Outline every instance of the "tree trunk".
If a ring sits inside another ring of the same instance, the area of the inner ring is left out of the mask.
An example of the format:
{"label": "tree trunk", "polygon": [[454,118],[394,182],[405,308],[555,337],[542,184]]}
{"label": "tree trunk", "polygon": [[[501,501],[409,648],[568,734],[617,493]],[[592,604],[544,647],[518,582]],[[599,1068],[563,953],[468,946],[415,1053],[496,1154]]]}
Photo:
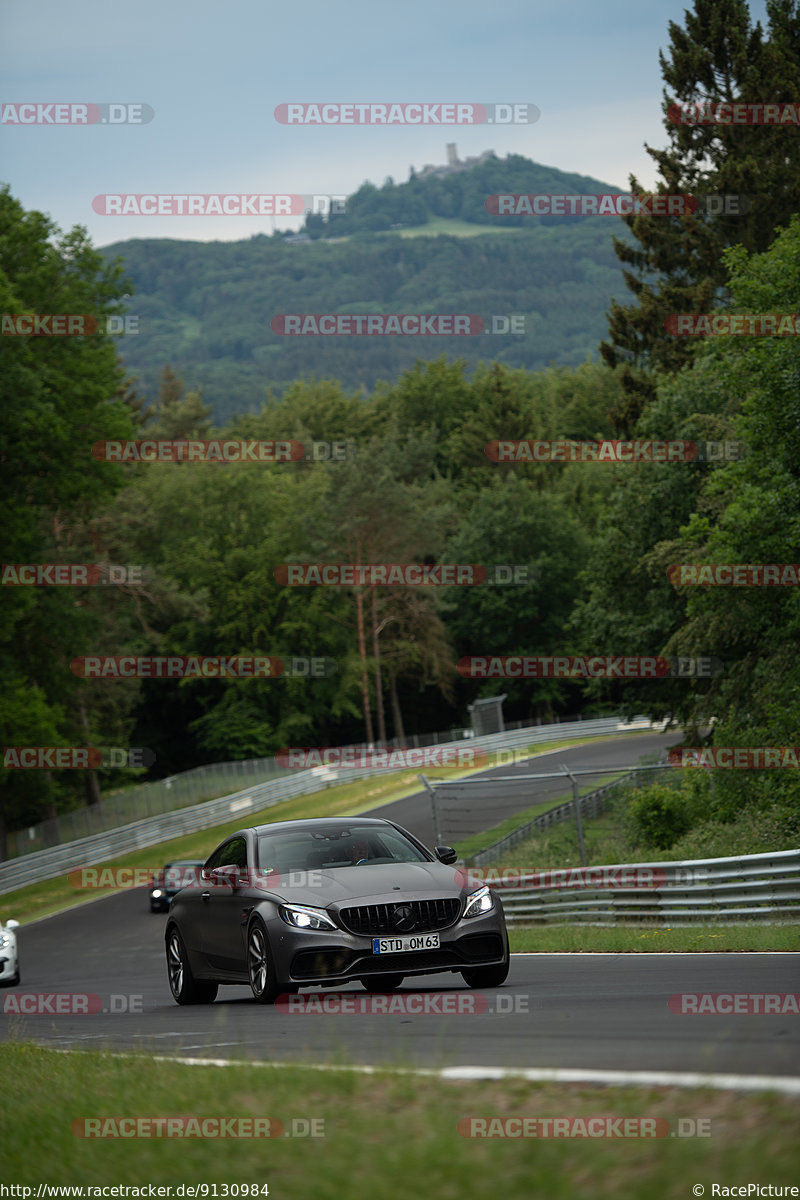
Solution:
{"label": "tree trunk", "polygon": [[382,677],[379,646],[379,634],[377,618],[377,607],[376,594],[377,590],[374,586],[371,590],[371,611],[373,650],[375,662],[376,709],[378,729],[378,741],[386,745],[387,739],[382,682]]}
{"label": "tree trunk", "polygon": [[389,681],[390,689],[390,697],[395,738],[402,744],[405,740],[405,735],[401,709],[397,692],[396,677],[394,673],[390,673]]}
{"label": "tree trunk", "polygon": [[[96,770],[90,768],[85,775],[85,788],[87,804],[91,806],[102,804],[102,795]],[[82,697],[79,703],[79,716],[85,739],[85,745],[89,743],[90,732],[84,703]]]}
{"label": "tree trunk", "polygon": [[357,627],[358,644],[361,660],[362,692],[362,699],[364,714],[366,742],[371,745],[374,741],[371,712],[369,698],[369,691],[367,669],[367,661],[365,640],[363,604],[363,594],[359,589],[356,593]]}

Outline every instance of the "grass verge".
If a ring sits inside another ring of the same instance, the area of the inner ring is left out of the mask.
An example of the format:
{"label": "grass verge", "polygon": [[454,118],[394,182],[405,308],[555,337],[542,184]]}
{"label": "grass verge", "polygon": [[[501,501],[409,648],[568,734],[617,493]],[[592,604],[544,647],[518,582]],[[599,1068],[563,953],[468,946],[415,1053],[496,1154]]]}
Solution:
{"label": "grass verge", "polygon": [[658,952],[691,953],[800,951],[800,924],[741,924],[733,925],[699,924],[693,927],[673,927],[643,923],[639,925],[606,927],[580,924],[509,928],[509,934],[512,952],[585,953],[596,952],[619,953],[647,953]]}
{"label": "grass verge", "polygon": [[[292,1066],[191,1067],[137,1056],[112,1056],[92,1051],[64,1054],[27,1044],[0,1045],[0,1062],[5,1078],[21,1085],[2,1089],[0,1111],[4,1131],[3,1182],[36,1187],[37,1183],[100,1185],[257,1184],[276,1200],[340,1200],[343,1194],[387,1200],[407,1200],[411,1194],[458,1200],[465,1194],[496,1195],[500,1186],[504,1200],[546,1196],[555,1200],[685,1200],[693,1184],[730,1183],[795,1181],[800,1167],[797,1133],[800,1099],[771,1094],[745,1094],[707,1089],[604,1088],[508,1080],[471,1084],[383,1072],[370,1076],[344,1071],[317,1072]],[[273,1117],[291,1134],[274,1138],[193,1138],[190,1150],[184,1138],[87,1138],[78,1135],[86,1119],[171,1117],[226,1119]],[[464,1119],[481,1118],[655,1118],[657,1138],[573,1137],[475,1138]],[[312,1120],[321,1138],[295,1137]],[[696,1130],[698,1120],[705,1137],[677,1137],[679,1131]]]}

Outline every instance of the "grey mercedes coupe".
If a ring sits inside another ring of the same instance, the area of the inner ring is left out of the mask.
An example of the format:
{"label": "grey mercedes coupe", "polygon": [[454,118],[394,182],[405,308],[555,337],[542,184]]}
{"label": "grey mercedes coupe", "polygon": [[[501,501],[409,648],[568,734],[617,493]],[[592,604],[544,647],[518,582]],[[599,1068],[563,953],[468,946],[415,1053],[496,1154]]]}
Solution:
{"label": "grey mercedes coupe", "polygon": [[228,837],[207,859],[197,880],[180,891],[171,904],[165,935],[169,984],[177,1004],[211,1003],[221,984],[249,984],[256,1002],[268,1004],[305,986],[341,986],[358,980],[370,992],[391,992],[408,976],[458,972],[471,989],[501,986],[509,970],[509,944],[501,902],[491,889],[454,866],[456,850],[441,846],[433,853],[409,832],[387,820],[359,817],[286,821],[241,830]]}

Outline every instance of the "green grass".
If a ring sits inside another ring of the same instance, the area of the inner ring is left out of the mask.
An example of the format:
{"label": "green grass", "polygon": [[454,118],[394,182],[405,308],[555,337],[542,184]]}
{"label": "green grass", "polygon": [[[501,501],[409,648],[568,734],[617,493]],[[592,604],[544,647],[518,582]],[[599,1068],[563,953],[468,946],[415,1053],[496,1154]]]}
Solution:
{"label": "green grass", "polygon": [[677,928],[644,922],[635,926],[604,927],[586,924],[555,925],[509,928],[512,952],[577,953],[601,952],[614,953],[643,953],[662,952],[685,953],[800,951],[800,924],[753,924],[717,925],[712,922]]}
{"label": "green grass", "polygon": [[427,224],[385,232],[405,237],[436,236],[442,234],[464,237],[484,236],[496,234],[506,235],[513,233],[527,232],[519,227],[506,227],[475,224],[454,218],[432,217]]}
{"label": "green grass", "polygon": [[[575,821],[571,820],[535,833],[511,848],[496,861],[485,865],[501,871],[547,870],[581,866],[580,849]],[[587,865],[655,861],[661,859],[658,851],[634,853],[627,842],[622,825],[619,806],[614,806],[611,811],[592,819],[583,818],[582,825]]]}
{"label": "green grass", "polygon": [[[800,1167],[800,1100],[773,1094],[743,1094],[709,1089],[601,1088],[584,1085],[536,1084],[517,1079],[469,1084],[388,1072],[366,1075],[345,1071],[245,1065],[220,1068],[161,1063],[143,1056],[113,1056],[91,1051],[65,1054],[24,1044],[0,1045],[0,1066],[8,1082],[0,1097],[3,1138],[3,1182],[34,1186],[38,1183],[91,1185],[266,1184],[273,1200],[341,1200],[342,1195],[389,1200],[430,1197],[434,1200],[463,1200],[464,1195],[502,1195],[505,1200],[621,1200],[685,1200],[695,1183],[735,1183],[759,1180],[792,1184]],[[194,1138],[190,1149],[181,1138],[90,1138],[75,1136],[85,1119],[178,1116],[200,1118],[273,1118],[292,1131],[308,1128],[291,1122],[316,1120],[322,1138]],[[662,1137],[629,1139],[479,1138],[463,1136],[458,1127],[463,1118],[565,1117],[665,1118]],[[679,1119],[708,1121],[705,1138],[671,1138]]]}
{"label": "green grass", "polygon": [[[457,218],[449,218],[434,216],[426,224],[399,229],[372,231],[370,235],[374,237],[388,236],[413,237],[431,237],[443,234],[452,236],[467,237],[530,233],[532,230],[519,227],[510,227],[483,225],[465,221]],[[314,244],[327,243],[338,243],[352,240],[352,234],[340,237],[321,239]]]}

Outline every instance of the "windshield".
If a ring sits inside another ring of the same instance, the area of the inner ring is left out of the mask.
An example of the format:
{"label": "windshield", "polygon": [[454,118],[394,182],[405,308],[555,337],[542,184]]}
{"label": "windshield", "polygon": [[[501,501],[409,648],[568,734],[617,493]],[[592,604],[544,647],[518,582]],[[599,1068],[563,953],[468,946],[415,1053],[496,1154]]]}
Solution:
{"label": "windshield", "polygon": [[375,865],[430,861],[423,851],[396,829],[362,825],[355,822],[347,827],[318,825],[299,830],[260,834],[258,841],[259,867],[264,871],[286,872],[344,868],[359,865]]}

